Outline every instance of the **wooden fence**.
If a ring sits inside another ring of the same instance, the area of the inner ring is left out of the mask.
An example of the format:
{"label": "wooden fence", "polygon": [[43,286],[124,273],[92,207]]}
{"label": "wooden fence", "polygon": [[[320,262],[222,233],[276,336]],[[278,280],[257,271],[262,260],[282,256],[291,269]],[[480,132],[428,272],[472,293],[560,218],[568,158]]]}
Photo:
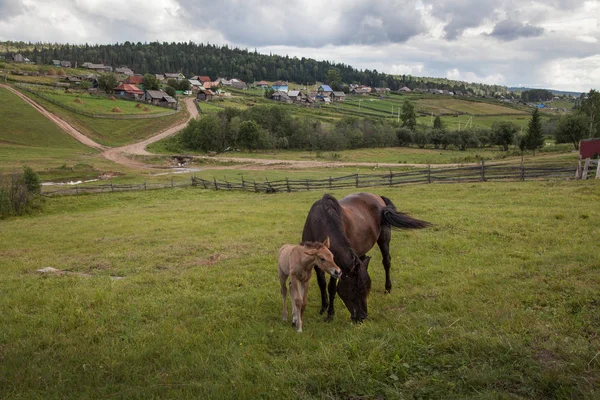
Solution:
{"label": "wooden fence", "polygon": [[483,163],[473,166],[413,169],[404,171],[391,171],[375,174],[355,174],[338,177],[330,177],[319,179],[288,179],[259,181],[242,179],[238,181],[218,180],[216,178],[206,179],[194,176],[185,180],[175,181],[172,177],[169,183],[112,184],[75,185],[71,187],[44,187],[43,194],[48,195],[56,195],[94,193],[140,190],[147,190],[191,186],[215,190],[238,190],[262,193],[291,192],[317,190],[330,190],[348,188],[391,187],[409,184],[479,182],[522,181],[531,180],[566,179],[575,179],[576,165],[571,161],[550,164],[544,163],[511,164],[507,163]]}
{"label": "wooden fence", "polygon": [[[126,119],[138,119],[157,118],[175,114],[181,110],[178,109],[159,113],[149,114],[132,114],[128,115],[106,114],[97,114],[84,111],[75,107],[70,106],[62,102],[56,100],[45,94],[30,87],[26,84],[15,84],[16,87],[40,97],[45,100],[69,111],[82,115],[94,118],[115,119],[123,120]],[[122,100],[126,100],[116,96],[115,98]]]}

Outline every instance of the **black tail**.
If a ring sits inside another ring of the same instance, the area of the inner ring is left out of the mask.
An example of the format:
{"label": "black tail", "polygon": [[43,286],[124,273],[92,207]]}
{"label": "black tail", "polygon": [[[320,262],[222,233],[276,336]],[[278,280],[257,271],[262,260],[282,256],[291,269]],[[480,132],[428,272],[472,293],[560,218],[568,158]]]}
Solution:
{"label": "black tail", "polygon": [[429,222],[413,218],[406,214],[398,211],[392,201],[384,196],[380,196],[384,201],[386,205],[382,211],[382,223],[389,226],[404,229],[421,229],[427,227],[431,225]]}

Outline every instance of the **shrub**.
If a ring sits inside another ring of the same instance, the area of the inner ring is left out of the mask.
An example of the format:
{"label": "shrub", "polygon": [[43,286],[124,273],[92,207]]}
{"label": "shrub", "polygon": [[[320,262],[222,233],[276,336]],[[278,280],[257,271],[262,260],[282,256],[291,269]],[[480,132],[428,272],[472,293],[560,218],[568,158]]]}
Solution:
{"label": "shrub", "polygon": [[16,173],[10,176],[4,177],[0,176],[0,220],[11,216],[17,216],[25,214],[40,207],[42,203],[41,192],[41,184],[38,176],[29,166],[23,166],[23,173]]}

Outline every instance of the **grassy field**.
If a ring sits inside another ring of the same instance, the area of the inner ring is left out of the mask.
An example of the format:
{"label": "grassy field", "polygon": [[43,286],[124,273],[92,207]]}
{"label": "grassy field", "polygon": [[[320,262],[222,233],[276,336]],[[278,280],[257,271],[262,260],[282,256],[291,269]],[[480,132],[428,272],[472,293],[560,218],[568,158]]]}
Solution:
{"label": "grassy field", "polygon": [[[433,229],[394,233],[392,241],[392,295],[383,295],[384,278],[379,251],[371,251],[373,288],[369,301],[369,321],[354,326],[340,300],[334,322],[328,324],[318,315],[319,303],[315,281],[311,286],[303,334],[282,322],[275,256],[281,243],[298,242],[308,208],[322,193],[263,195],[182,189],[48,199],[43,214],[2,222],[0,256],[0,398],[274,398],[364,398],[597,398],[600,379],[598,288],[600,281],[597,246],[591,245],[600,232],[600,210],[593,206],[600,198],[600,185],[595,182],[555,182],[410,186],[375,191],[392,199],[401,210],[434,223]],[[42,276],[34,270],[49,266],[92,275]],[[332,193],[340,198],[346,191]]]}
{"label": "grassy field", "polygon": [[69,111],[27,92],[26,95],[31,95],[35,101],[51,112],[57,115],[68,122],[81,132],[95,141],[101,144],[109,146],[120,146],[140,141],[157,134],[175,124],[179,121],[185,120],[189,115],[185,109],[178,113],[158,118],[120,120],[101,118],[92,118]]}
{"label": "grassy field", "polygon": [[56,168],[66,165],[79,165],[81,169],[82,165],[96,164],[98,160],[98,152],[81,144],[61,130],[52,123],[15,95],[6,89],[0,89],[0,120],[2,124],[0,131],[0,173],[9,173],[20,170],[23,164],[28,164],[37,171],[42,172],[49,168]]}
{"label": "grassy field", "polygon": [[[31,85],[29,88],[47,97],[61,105],[72,108],[78,111],[94,114],[115,115],[135,115],[158,114],[169,112],[171,110],[161,107],[138,103],[138,102],[122,100],[117,94],[114,100],[101,96],[96,96],[86,93],[66,93],[64,89],[57,89]],[[120,112],[113,112],[113,108],[118,108]]]}

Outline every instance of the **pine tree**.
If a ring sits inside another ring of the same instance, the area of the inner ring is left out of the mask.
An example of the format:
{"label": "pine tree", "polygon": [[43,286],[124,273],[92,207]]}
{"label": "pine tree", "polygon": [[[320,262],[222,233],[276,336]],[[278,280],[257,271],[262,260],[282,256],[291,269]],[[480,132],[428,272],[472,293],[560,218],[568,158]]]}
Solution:
{"label": "pine tree", "polygon": [[544,141],[542,129],[540,116],[538,108],[536,107],[533,112],[530,120],[528,124],[527,132],[524,138],[524,147],[525,149],[533,151],[534,155],[536,149],[543,147]]}

